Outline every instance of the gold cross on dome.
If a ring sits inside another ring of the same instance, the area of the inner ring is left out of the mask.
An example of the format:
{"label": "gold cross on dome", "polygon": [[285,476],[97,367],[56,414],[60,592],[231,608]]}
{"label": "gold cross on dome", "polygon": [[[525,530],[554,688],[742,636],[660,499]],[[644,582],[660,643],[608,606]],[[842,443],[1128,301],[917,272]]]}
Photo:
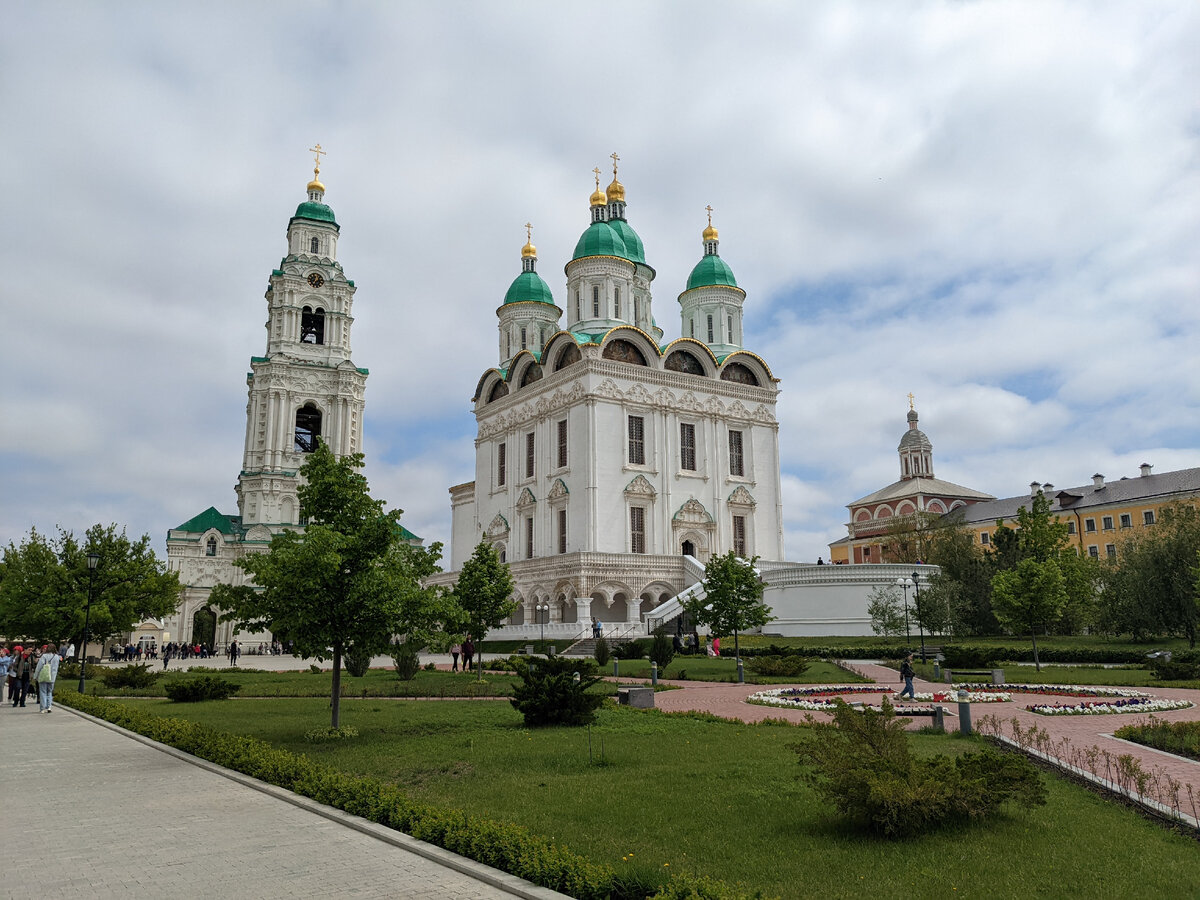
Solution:
{"label": "gold cross on dome", "polygon": [[595,176],[596,189],[599,190],[599,182],[601,171],[597,166],[592,171],[594,172]]}
{"label": "gold cross on dome", "polygon": [[527,241],[531,241],[531,227],[532,229],[531,223],[527,222],[525,226],[527,230]]}
{"label": "gold cross on dome", "polygon": [[613,165],[614,181],[617,176],[617,164],[620,158],[615,151],[610,155],[613,160]]}
{"label": "gold cross on dome", "polygon": [[314,148],[309,148],[309,152],[313,152],[315,164],[314,175],[319,174],[320,158],[323,155],[327,155],[327,152],[322,149],[320,144],[318,142]]}
{"label": "gold cross on dome", "polygon": [[708,221],[708,225],[711,226],[711,215],[714,209],[709,205],[705,207],[707,213]]}
{"label": "gold cross on dome", "polygon": [[910,406],[910,410],[914,410],[914,397],[913,393],[909,392],[907,396]]}

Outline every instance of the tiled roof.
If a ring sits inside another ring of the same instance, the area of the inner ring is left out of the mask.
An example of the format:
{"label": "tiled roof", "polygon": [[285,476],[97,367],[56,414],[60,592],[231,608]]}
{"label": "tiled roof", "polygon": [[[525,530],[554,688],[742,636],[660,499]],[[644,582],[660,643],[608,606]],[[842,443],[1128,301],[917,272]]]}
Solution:
{"label": "tiled roof", "polygon": [[988,501],[995,500],[994,496],[943,480],[935,478],[915,477],[895,482],[875,492],[848,504],[850,508],[865,504],[901,499],[921,494],[928,496]]}

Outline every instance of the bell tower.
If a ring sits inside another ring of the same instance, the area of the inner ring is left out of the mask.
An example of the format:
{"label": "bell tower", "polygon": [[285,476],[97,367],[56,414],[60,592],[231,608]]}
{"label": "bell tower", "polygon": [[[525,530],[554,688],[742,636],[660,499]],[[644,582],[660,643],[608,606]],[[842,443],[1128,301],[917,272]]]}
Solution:
{"label": "bell tower", "polygon": [[307,199],[298,206],[287,227],[287,253],[271,274],[265,296],[268,307],[266,355],[252,358],[247,376],[248,398],[244,460],[236,489],[243,528],[262,525],[274,532],[285,526],[304,525],[297,494],[300,465],[321,439],[339,456],[361,451],[365,386],[368,370],[355,367],[351,359],[352,303],[356,285],[346,278],[336,256],[340,229],[332,209],[324,201],[325,187],[318,178],[323,151],[318,143],[311,151],[315,154],[314,178],[306,185]]}

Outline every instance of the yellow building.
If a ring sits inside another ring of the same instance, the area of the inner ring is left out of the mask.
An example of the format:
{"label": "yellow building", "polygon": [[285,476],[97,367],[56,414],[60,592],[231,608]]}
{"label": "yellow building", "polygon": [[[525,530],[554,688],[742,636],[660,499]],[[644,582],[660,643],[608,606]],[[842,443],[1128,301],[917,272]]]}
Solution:
{"label": "yellow building", "polygon": [[1163,506],[1174,501],[1193,500],[1200,496],[1200,467],[1153,474],[1151,465],[1144,463],[1140,467],[1140,475],[1107,482],[1102,474],[1093,475],[1091,484],[1059,490],[1052,484],[1031,483],[1029,494],[970,505],[958,514],[960,522],[975,534],[980,544],[989,547],[999,519],[1010,526],[1016,522],[1019,507],[1030,507],[1032,497],[1042,491],[1051,501],[1050,512],[1067,523],[1070,538],[1080,552],[1096,558],[1116,556],[1123,537],[1157,522]]}

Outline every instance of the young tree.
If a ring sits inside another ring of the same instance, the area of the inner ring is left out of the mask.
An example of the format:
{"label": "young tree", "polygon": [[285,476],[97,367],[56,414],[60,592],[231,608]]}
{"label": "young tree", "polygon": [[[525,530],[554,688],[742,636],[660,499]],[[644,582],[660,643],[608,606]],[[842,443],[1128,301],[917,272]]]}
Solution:
{"label": "young tree", "polygon": [[91,575],[87,562],[88,553],[99,554],[88,624],[89,638],[100,641],[129,630],[145,618],[164,618],[176,610],[180,591],[177,573],[167,571],[165,564],[155,556],[148,534],[133,542],[114,524],[103,526],[96,524],[88,529],[81,543],[72,532],[61,530],[54,541],[34,531],[18,546],[10,542],[0,566],[0,633],[62,643],[71,640],[83,655],[83,634]]}
{"label": "young tree", "polygon": [[[483,540],[477,545],[469,559],[463,564],[453,595],[462,614],[462,630],[476,642],[482,641],[489,630],[496,627],[516,610],[517,602],[511,598],[514,584],[508,565],[500,562],[497,552],[489,542]],[[482,679],[482,659],[479,653],[480,664],[477,668],[477,679]]]}
{"label": "young tree", "polygon": [[754,567],[759,557],[748,560],[741,559],[732,550],[723,556],[711,556],[706,566],[704,584],[706,595],[702,598],[691,597],[683,603],[695,623],[708,626],[715,635],[733,633],[735,640],[735,656],[740,656],[739,633],[752,628],[761,627],[773,619],[769,609],[762,601],[764,587]]}
{"label": "young tree", "polygon": [[1036,642],[1037,630],[1056,620],[1067,601],[1067,595],[1062,574],[1056,560],[1050,559],[1042,562],[1032,558],[1020,560],[1016,568],[999,573],[993,577],[993,609],[999,621],[1014,630],[1029,629],[1032,639],[1036,671],[1041,671]]}
{"label": "young tree", "polygon": [[422,587],[419,579],[438,570],[440,544],[426,549],[403,544],[398,523],[401,510],[385,511],[382,501],[371,498],[366,478],[359,471],[364,462],[361,453],[337,458],[322,441],[301,467],[300,502],[310,521],[303,533],[289,531],[275,535],[267,552],[249,555],[235,562],[253,581],[253,585],[219,585],[212,591],[212,602],[240,627],[284,632],[302,655],[334,659],[330,725],[339,727],[342,658],[348,649],[361,653],[386,651],[394,635],[420,636],[432,630],[452,612],[438,587]]}
{"label": "young tree", "polygon": [[905,616],[899,589],[892,585],[880,585],[870,591],[867,611],[870,617],[873,631],[878,635],[896,636],[905,634]]}

